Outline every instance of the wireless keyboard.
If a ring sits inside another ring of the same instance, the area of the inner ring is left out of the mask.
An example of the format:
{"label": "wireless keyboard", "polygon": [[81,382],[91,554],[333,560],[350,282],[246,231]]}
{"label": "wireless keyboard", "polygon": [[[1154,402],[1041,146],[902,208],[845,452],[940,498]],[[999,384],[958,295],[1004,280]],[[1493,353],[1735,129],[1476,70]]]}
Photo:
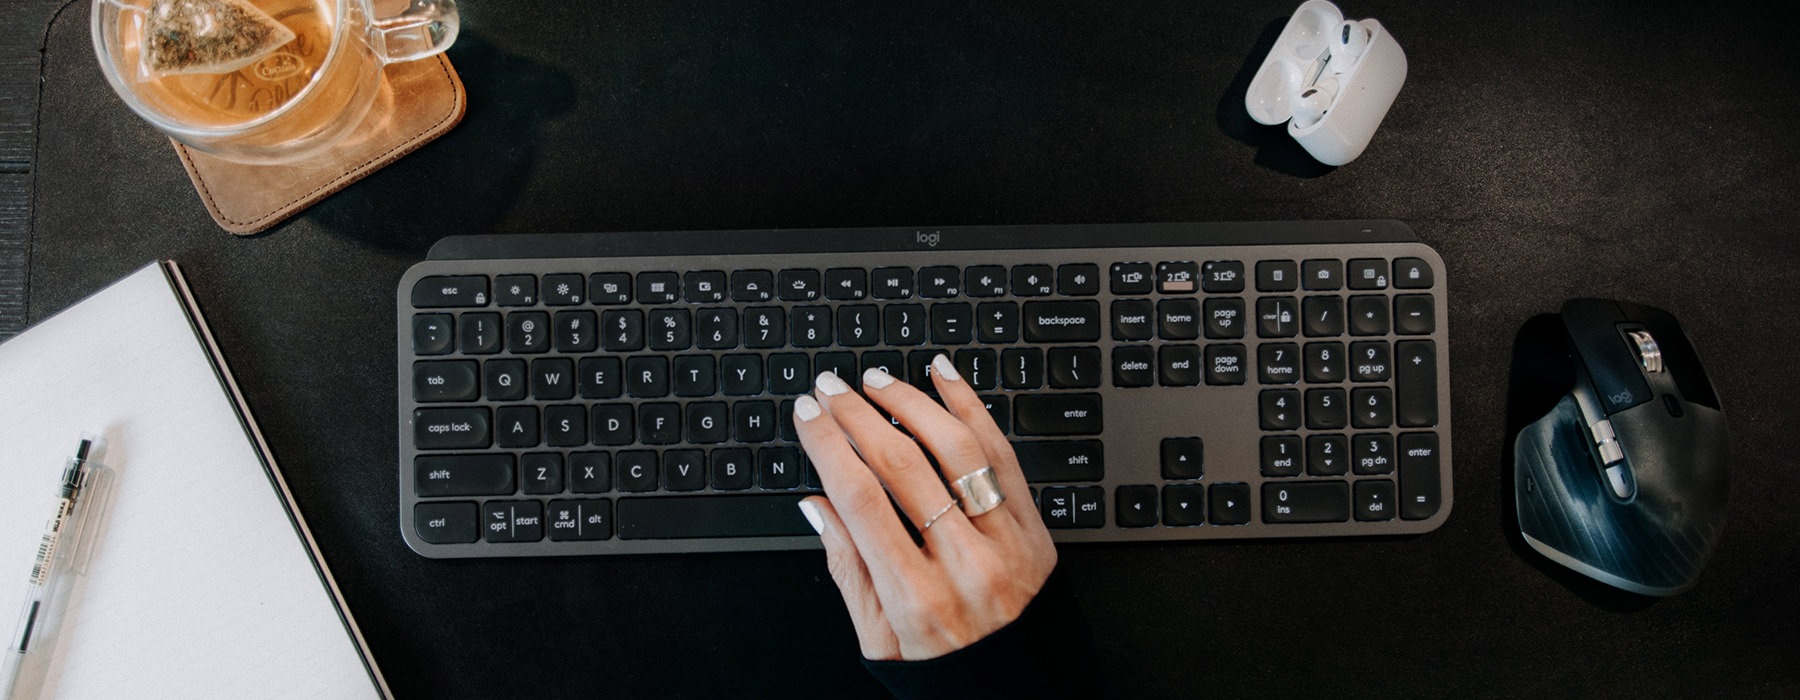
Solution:
{"label": "wireless keyboard", "polygon": [[407,544],[429,558],[813,549],[821,545],[794,504],[819,486],[793,431],[792,403],[822,370],[852,382],[873,366],[929,390],[929,359],[948,353],[1012,440],[1042,516],[1059,542],[1233,539],[1412,534],[1438,528],[1452,507],[1446,282],[1442,259],[1398,221],[1105,225],[477,236],[446,238],[403,276],[397,289],[399,522]]}

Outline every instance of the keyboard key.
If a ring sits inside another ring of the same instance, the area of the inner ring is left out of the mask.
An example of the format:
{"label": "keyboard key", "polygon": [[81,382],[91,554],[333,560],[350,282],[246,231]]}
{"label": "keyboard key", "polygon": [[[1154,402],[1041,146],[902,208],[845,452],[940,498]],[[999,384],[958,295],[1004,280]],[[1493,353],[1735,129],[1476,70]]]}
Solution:
{"label": "keyboard key", "polygon": [[1393,395],[1390,389],[1383,387],[1364,387],[1354,389],[1351,395],[1352,406],[1351,423],[1355,428],[1384,428],[1393,425]]}
{"label": "keyboard key", "polygon": [[893,300],[912,298],[914,291],[914,274],[912,269],[907,267],[882,267],[874,270],[871,274],[871,284],[874,299]]}
{"label": "keyboard key", "polygon": [[1387,269],[1387,261],[1380,259],[1352,259],[1347,262],[1347,284],[1350,289],[1357,290],[1376,290],[1388,288]]}
{"label": "keyboard key", "polygon": [[534,542],[543,539],[543,509],[541,501],[490,501],[483,504],[483,534],[486,542],[497,543]]}
{"label": "keyboard key", "polygon": [[664,489],[671,491],[696,491],[705,487],[706,479],[706,471],[704,451],[696,449],[671,449],[662,454],[662,471],[664,479]]}
{"label": "keyboard key", "polygon": [[1049,528],[1099,528],[1105,525],[1105,510],[1104,505],[1105,491],[1102,486],[1085,487],[1051,487],[1042,489],[1039,501],[1041,514]]}
{"label": "keyboard key", "polygon": [[1394,287],[1404,289],[1427,289],[1433,286],[1434,282],[1433,272],[1429,265],[1423,259],[1408,257],[1395,259],[1393,265]]}
{"label": "keyboard key", "polygon": [[640,304],[665,304],[674,303],[677,299],[681,279],[673,272],[645,272],[637,274],[637,299]]}
{"label": "keyboard key", "polygon": [[1020,315],[1019,306],[1013,302],[991,302],[980,304],[977,308],[977,337],[982,343],[1003,344],[1016,342],[1020,336]]}
{"label": "keyboard key", "polygon": [[693,345],[693,324],[690,310],[683,308],[653,309],[648,315],[648,329],[649,347],[653,350],[686,350]]}
{"label": "keyboard key", "polygon": [[589,277],[588,283],[590,300],[595,305],[618,305],[630,303],[632,295],[632,282],[630,273],[595,273]]}
{"label": "keyboard key", "polygon": [[645,403],[638,406],[639,437],[641,442],[652,445],[662,445],[673,444],[679,441],[681,437],[682,418],[680,405],[675,403]]}
{"label": "keyboard key", "polygon": [[1349,520],[1349,485],[1344,481],[1324,481],[1320,482],[1293,482],[1265,483],[1262,488],[1263,500],[1262,509],[1264,523],[1308,523],[1343,522]]}
{"label": "keyboard key", "polygon": [[790,312],[789,322],[790,334],[790,344],[795,347],[812,348],[829,346],[832,342],[835,319],[830,309],[824,306],[796,306]]}
{"label": "keyboard key", "polygon": [[1337,296],[1309,296],[1302,301],[1302,332],[1309,337],[1330,337],[1344,334],[1344,300]]}
{"label": "keyboard key", "polygon": [[989,391],[995,389],[999,384],[998,367],[998,354],[993,349],[957,349],[953,360],[959,373],[972,388],[978,391]]}
{"label": "keyboard key", "polygon": [[1306,427],[1311,430],[1322,430],[1341,429],[1346,426],[1348,418],[1347,407],[1349,400],[1344,389],[1339,388],[1307,389],[1306,396]]}
{"label": "keyboard key", "polygon": [[1205,319],[1205,336],[1210,339],[1235,339],[1244,337],[1246,308],[1245,301],[1240,298],[1209,298],[1204,301],[1203,312]]}
{"label": "keyboard key", "polygon": [[469,276],[436,276],[426,277],[415,283],[410,299],[412,307],[423,308],[479,307],[487,304],[488,279],[484,276],[473,275]]}
{"label": "keyboard key", "polygon": [[1128,388],[1152,386],[1156,381],[1157,361],[1155,350],[1150,346],[1116,346],[1112,353],[1112,382],[1115,387]]}
{"label": "keyboard key", "polygon": [[686,405],[686,441],[690,443],[707,444],[723,443],[730,435],[729,410],[724,402],[696,402]]}
{"label": "keyboard key", "polygon": [[1141,341],[1150,340],[1154,335],[1155,327],[1152,323],[1151,316],[1154,310],[1149,299],[1123,299],[1113,301],[1111,307],[1112,339],[1120,341]]}
{"label": "keyboard key", "polygon": [[750,488],[754,479],[755,465],[753,453],[749,449],[736,448],[713,450],[710,456],[712,488],[720,490],[744,490]]}
{"label": "keyboard key", "polygon": [[1348,317],[1351,334],[1360,336],[1375,335],[1385,335],[1389,328],[1389,309],[1386,297],[1380,296],[1354,296],[1349,299],[1348,310]]}
{"label": "keyboard key", "polygon": [[708,308],[698,310],[695,315],[697,347],[707,350],[735,349],[739,339],[738,312],[736,308]]}
{"label": "keyboard key", "polygon": [[1260,382],[1264,384],[1289,384],[1297,382],[1300,376],[1301,359],[1299,347],[1292,343],[1264,343],[1258,347],[1258,369]]}
{"label": "keyboard key", "polygon": [[1011,281],[1012,293],[1016,296],[1048,296],[1053,294],[1054,272],[1049,265],[1016,265],[1011,268]]}
{"label": "keyboard key", "polygon": [[1152,293],[1154,287],[1151,265],[1147,262],[1113,263],[1110,268],[1110,290],[1115,295],[1140,295]]}
{"label": "keyboard key", "polygon": [[1411,340],[1398,342],[1395,347],[1397,355],[1396,360],[1395,385],[1398,401],[1398,424],[1403,427],[1425,427],[1434,426],[1438,423],[1437,402],[1437,364],[1434,340]]}
{"label": "keyboard key", "polygon": [[1280,338],[1293,337],[1298,331],[1298,305],[1292,297],[1264,297],[1257,300],[1258,336],[1265,338]]}
{"label": "keyboard key", "polygon": [[1246,383],[1247,349],[1241,344],[1208,344],[1205,349],[1204,363],[1206,374],[1206,384],[1211,385],[1237,385]]}
{"label": "keyboard key", "polygon": [[711,355],[687,354],[674,357],[671,383],[674,395],[681,397],[706,397],[717,393],[717,370],[715,361]]}
{"label": "keyboard key", "polygon": [[779,353],[768,356],[767,361],[769,376],[768,387],[769,393],[780,395],[798,395],[809,391],[814,374],[811,370],[809,358],[804,353]]}
{"label": "keyboard key", "polygon": [[812,377],[824,372],[831,372],[854,387],[859,382],[860,376],[856,354],[849,352],[822,352],[815,355],[811,375]]}
{"label": "keyboard key", "polygon": [[924,343],[928,332],[928,319],[924,306],[916,304],[893,304],[885,307],[883,323],[885,332],[884,339],[887,345],[904,346],[912,346]]}
{"label": "keyboard key", "polygon": [[602,316],[603,335],[602,346],[606,351],[621,352],[641,350],[645,345],[644,317],[642,310],[632,309],[605,311]]}
{"label": "keyboard key", "polygon": [[1176,527],[1197,526],[1205,523],[1205,487],[1201,484],[1170,484],[1162,487],[1163,525]]}
{"label": "keyboard key", "polygon": [[1307,438],[1307,473],[1316,476],[1339,476],[1348,472],[1350,461],[1350,452],[1349,437],[1341,435],[1312,435]]}
{"label": "keyboard key", "polygon": [[554,541],[592,541],[609,539],[612,535],[611,500],[602,499],[552,500],[548,506],[546,518],[550,539]]}
{"label": "keyboard key", "polygon": [[1289,431],[1299,429],[1301,421],[1300,404],[1301,399],[1298,390],[1265,390],[1259,395],[1260,423],[1262,430],[1275,431]]}
{"label": "keyboard key", "polygon": [[477,377],[477,363],[473,361],[441,361],[437,362],[415,362],[413,366],[413,392],[414,400],[421,403],[438,402],[459,402],[475,400],[478,394]]}
{"label": "keyboard key", "polygon": [[585,405],[555,405],[544,407],[544,424],[545,442],[551,447],[571,447],[587,444],[587,418]]}
{"label": "keyboard key", "polygon": [[779,307],[751,307],[743,311],[743,334],[745,347],[755,349],[781,348],[787,341],[786,328],[786,313]]}
{"label": "keyboard key", "polygon": [[489,409],[482,407],[465,407],[461,408],[422,408],[413,410],[414,447],[423,450],[486,448],[490,443]]}
{"label": "keyboard key", "polygon": [[778,296],[782,301],[813,301],[820,297],[823,284],[819,270],[812,269],[784,269],[779,272],[777,280]]}
{"label": "keyboard key", "polygon": [[743,303],[757,303],[771,301],[774,297],[775,278],[771,270],[736,270],[730,274],[731,297],[734,302]]}
{"label": "keyboard key", "polygon": [[1201,479],[1204,473],[1204,441],[1198,437],[1180,437],[1178,438],[1164,438],[1161,442],[1161,476],[1166,480]]}
{"label": "keyboard key", "polygon": [[1189,340],[1198,338],[1200,334],[1200,302],[1195,298],[1171,298],[1161,300],[1157,303],[1158,337],[1167,340]]}
{"label": "keyboard key", "polygon": [[1094,264],[1076,263],[1059,265],[1056,271],[1058,293],[1065,296],[1093,296],[1099,293],[1100,286],[1098,266]]}
{"label": "keyboard key", "polygon": [[484,397],[491,401],[516,401],[524,398],[528,389],[527,366],[523,360],[513,359],[496,359],[484,362]]}
{"label": "keyboard key", "polygon": [[655,398],[667,396],[671,393],[671,383],[669,379],[669,367],[667,358],[660,356],[634,356],[626,359],[626,381],[627,393],[634,398]]}
{"label": "keyboard key", "polygon": [[1011,432],[1010,407],[1010,399],[1004,395],[985,395],[980,397],[987,412],[994,423],[1004,435]]}
{"label": "keyboard key", "polygon": [[1017,435],[1031,436],[1094,435],[1100,434],[1103,424],[1103,415],[1100,394],[1039,394],[1015,396],[1013,400],[1013,411]]}
{"label": "keyboard key", "polygon": [[1194,386],[1200,383],[1201,352],[1199,347],[1194,345],[1166,345],[1158,348],[1158,380],[1162,386]]}
{"label": "keyboard key", "polygon": [[1394,482],[1383,479],[1365,480],[1356,482],[1354,488],[1354,509],[1356,521],[1379,521],[1390,520],[1394,517],[1396,496]]}
{"label": "keyboard key", "polygon": [[1438,439],[1435,433],[1405,433],[1399,436],[1400,481],[1400,517],[1409,520],[1429,519],[1437,513],[1441,503]]}
{"label": "keyboard key", "polygon": [[1353,381],[1362,382],[1385,382],[1391,377],[1392,369],[1389,345],[1385,342],[1375,341],[1353,343],[1350,347],[1351,357],[1351,373]]}
{"label": "keyboard key", "polygon": [[1266,436],[1261,439],[1260,452],[1261,474],[1265,477],[1286,477],[1299,476],[1302,470],[1301,439],[1296,435],[1282,435],[1280,436]]}
{"label": "keyboard key", "polygon": [[537,446],[542,439],[538,419],[538,409],[534,406],[503,406],[495,409],[495,446],[503,448],[527,448]]}
{"label": "keyboard key", "polygon": [[1242,261],[1208,261],[1202,269],[1202,288],[1209,293],[1238,293],[1244,291],[1244,267]]}
{"label": "keyboard key", "polygon": [[529,354],[546,352],[550,347],[551,339],[550,318],[547,313],[539,311],[526,311],[507,314],[507,351],[517,354]]}
{"label": "keyboard key", "polygon": [[458,544],[475,542],[479,539],[478,508],[474,502],[437,502],[415,504],[415,528],[422,540],[434,544]]}
{"label": "keyboard key", "polygon": [[931,343],[942,345],[966,345],[973,341],[974,307],[965,303],[940,303],[930,306]]}
{"label": "keyboard key", "polygon": [[1104,477],[1104,448],[1099,440],[1031,441],[1013,443],[1013,448],[1026,479],[1029,483],[1099,481]]}
{"label": "keyboard key", "polygon": [[632,444],[636,440],[635,423],[635,410],[631,404],[600,404],[592,407],[591,412],[592,442],[597,445],[624,446]]}
{"label": "keyboard key", "polygon": [[762,393],[764,387],[763,372],[763,360],[761,356],[752,354],[733,354],[722,357],[720,361],[720,375],[723,394],[737,396],[748,396]]}
{"label": "keyboard key", "polygon": [[743,401],[732,405],[733,421],[733,437],[740,443],[754,443],[768,442],[775,439],[777,431],[776,406],[772,401]]}
{"label": "keyboard key", "polygon": [[1158,523],[1157,502],[1157,488],[1152,485],[1128,485],[1115,488],[1117,523],[1119,527],[1153,527]]}
{"label": "keyboard key", "polygon": [[1244,483],[1224,483],[1214,485],[1209,489],[1208,500],[1209,522],[1215,525],[1242,525],[1250,522],[1250,486]]}
{"label": "keyboard key", "polygon": [[[862,373],[872,369],[879,370],[904,382],[907,372],[906,359],[902,353],[894,351],[872,351],[863,353],[860,358]],[[847,376],[839,376],[854,388],[860,385],[860,372]]]}
{"label": "keyboard key", "polygon": [[938,299],[953,298],[961,294],[961,271],[954,266],[932,266],[921,268],[918,272],[918,295],[923,298]]}
{"label": "keyboard key", "polygon": [[1429,295],[1417,294],[1395,296],[1394,302],[1394,320],[1396,332],[1402,335],[1420,335],[1429,334],[1435,331],[1435,314],[1433,298]]}
{"label": "keyboard key", "polygon": [[1335,291],[1342,288],[1343,266],[1342,261],[1333,259],[1305,260],[1302,265],[1303,286],[1307,291]]}
{"label": "keyboard key", "polygon": [[713,270],[687,271],[683,277],[683,296],[687,302],[698,304],[714,304],[724,302],[727,292],[727,278],[724,272]]}
{"label": "keyboard key", "polygon": [[1099,302],[1090,301],[1033,301],[1024,303],[1024,336],[1026,341],[1040,343],[1089,342],[1099,341],[1101,325]]}
{"label": "keyboard key", "polygon": [[1394,471],[1396,464],[1394,436],[1384,433],[1356,435],[1352,441],[1354,453],[1352,462],[1353,470],[1358,474],[1387,474]]}
{"label": "keyboard key", "polygon": [[1096,347],[1083,347],[1073,348],[1063,347],[1050,349],[1047,353],[1049,383],[1051,387],[1060,389],[1081,388],[1094,388],[1100,386],[1104,370],[1100,349]]}
{"label": "keyboard key", "polygon": [[617,537],[628,540],[733,537],[813,536],[814,532],[796,505],[806,494],[695,496],[647,498],[619,498],[616,505]]}
{"label": "keyboard key", "polygon": [[1261,292],[1283,292],[1294,291],[1298,285],[1298,267],[1293,260],[1269,260],[1258,262],[1255,269],[1257,277],[1256,284],[1257,290]]}
{"label": "keyboard key", "polygon": [[552,306],[569,306],[582,304],[585,296],[585,278],[579,274],[552,274],[544,276],[542,297],[544,304]]}
{"label": "keyboard key", "polygon": [[846,301],[862,300],[867,297],[869,281],[866,271],[860,268],[833,268],[826,271],[825,278],[826,297],[831,300]]}
{"label": "keyboard key", "polygon": [[996,265],[971,266],[964,271],[964,289],[966,294],[973,297],[994,297],[1003,296],[1007,293],[1008,273],[1004,267]]}
{"label": "keyboard key", "polygon": [[1159,262],[1156,267],[1157,291],[1164,294],[1190,294],[1196,291],[1199,268],[1197,264],[1191,261],[1175,261],[1171,262]]}
{"label": "keyboard key", "polygon": [[462,315],[458,324],[459,350],[465,354],[488,354],[497,353],[501,346],[501,316],[496,313],[468,313]]}
{"label": "keyboard key", "polygon": [[655,452],[647,450],[634,450],[619,452],[616,459],[620,490],[627,492],[643,492],[656,490],[658,486],[659,459]]}
{"label": "keyboard key", "polygon": [[571,491],[575,493],[601,493],[611,490],[611,455],[605,452],[576,452],[569,455],[568,462],[568,478]]}
{"label": "keyboard key", "polygon": [[514,456],[508,454],[469,454],[465,455],[425,455],[414,457],[415,489],[420,497],[507,495],[515,492]]}
{"label": "keyboard key", "polygon": [[[800,453],[795,447],[763,447],[757,451],[758,464],[757,477],[758,486],[765,489],[792,489],[800,486],[801,476]],[[808,528],[808,534],[815,534]]]}
{"label": "keyboard key", "polygon": [[907,366],[907,378],[913,386],[923,392],[932,393],[936,391],[932,378],[931,363],[941,351],[933,348],[923,350],[913,350],[907,353],[905,361]]}
{"label": "keyboard key", "polygon": [[531,306],[537,304],[537,281],[534,275],[503,275],[494,279],[494,297],[497,305],[503,307]]}
{"label": "keyboard key", "polygon": [[836,312],[838,326],[837,337],[840,344],[851,347],[864,347],[873,345],[880,341],[880,313],[874,305],[846,305],[838,308]]}
{"label": "keyboard key", "polygon": [[1304,372],[1306,381],[1316,383],[1329,383],[1346,381],[1346,357],[1344,344],[1336,342],[1308,343],[1304,349]]}
{"label": "keyboard key", "polygon": [[593,311],[558,311],[554,320],[553,344],[557,352],[568,353],[583,353],[593,351],[597,345],[597,317]]}
{"label": "keyboard key", "polygon": [[454,348],[453,318],[448,314],[417,314],[413,316],[412,350],[415,355],[438,355],[450,353]]}
{"label": "keyboard key", "polygon": [[563,491],[563,472],[562,455],[558,453],[526,453],[519,458],[519,466],[521,490],[527,494],[554,494]]}

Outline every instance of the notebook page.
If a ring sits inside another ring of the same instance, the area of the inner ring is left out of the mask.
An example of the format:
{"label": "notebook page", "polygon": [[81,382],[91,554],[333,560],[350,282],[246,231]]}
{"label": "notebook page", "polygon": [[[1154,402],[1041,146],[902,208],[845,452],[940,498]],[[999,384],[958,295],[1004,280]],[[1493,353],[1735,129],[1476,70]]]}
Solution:
{"label": "notebook page", "polygon": [[0,608],[8,634],[22,603],[28,570],[52,503],[61,467],[85,430],[101,433],[109,443],[104,461],[116,470],[113,495],[87,575],[76,583],[47,674],[46,698],[376,697],[376,688],[237,416],[163,271],[153,264],[0,346],[0,485]]}

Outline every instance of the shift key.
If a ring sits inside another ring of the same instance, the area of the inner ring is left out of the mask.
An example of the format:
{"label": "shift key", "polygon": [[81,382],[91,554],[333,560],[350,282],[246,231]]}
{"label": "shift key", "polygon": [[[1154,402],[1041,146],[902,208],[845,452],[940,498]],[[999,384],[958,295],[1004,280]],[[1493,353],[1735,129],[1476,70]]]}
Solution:
{"label": "shift key", "polygon": [[1012,400],[1016,434],[1027,436],[1100,435],[1103,425],[1101,395],[1092,393],[1076,394],[1040,394],[1019,396]]}
{"label": "shift key", "polygon": [[513,457],[509,454],[474,454],[470,455],[432,455],[415,457],[415,484],[419,497],[499,495],[511,495],[515,490]]}

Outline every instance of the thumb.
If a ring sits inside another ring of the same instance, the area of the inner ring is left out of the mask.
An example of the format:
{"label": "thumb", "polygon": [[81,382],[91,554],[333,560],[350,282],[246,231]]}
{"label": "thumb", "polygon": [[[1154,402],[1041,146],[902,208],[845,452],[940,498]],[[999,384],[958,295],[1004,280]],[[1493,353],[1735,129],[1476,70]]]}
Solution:
{"label": "thumb", "polygon": [[825,549],[828,569],[843,598],[857,634],[862,656],[872,660],[890,660],[900,658],[899,644],[874,588],[868,568],[831,503],[823,497],[814,496],[801,501],[798,505],[810,524],[818,531]]}

